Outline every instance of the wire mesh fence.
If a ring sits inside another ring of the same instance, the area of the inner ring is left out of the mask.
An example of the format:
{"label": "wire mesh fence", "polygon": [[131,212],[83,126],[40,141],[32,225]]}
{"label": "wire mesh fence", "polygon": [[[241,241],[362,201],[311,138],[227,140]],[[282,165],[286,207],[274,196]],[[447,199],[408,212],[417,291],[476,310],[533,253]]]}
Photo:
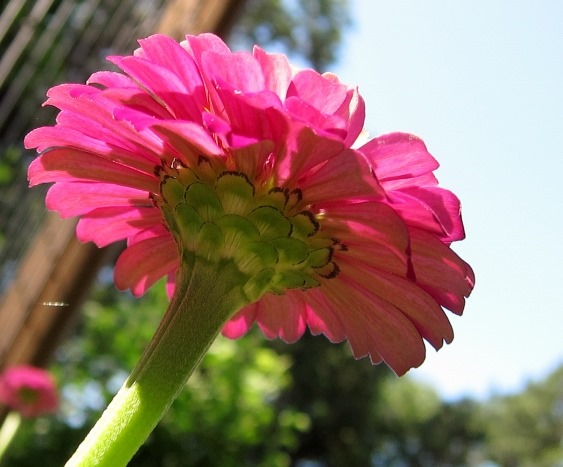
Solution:
{"label": "wire mesh fence", "polygon": [[27,187],[26,169],[34,154],[23,149],[23,138],[30,129],[53,123],[55,109],[41,106],[48,88],[60,82],[84,82],[94,70],[109,69],[111,65],[105,59],[106,55],[128,53],[136,46],[136,39],[152,33],[160,19],[166,0],[0,0],[0,297],[10,284],[21,258],[38,228],[45,214],[44,203],[45,187],[38,187],[31,190]]}

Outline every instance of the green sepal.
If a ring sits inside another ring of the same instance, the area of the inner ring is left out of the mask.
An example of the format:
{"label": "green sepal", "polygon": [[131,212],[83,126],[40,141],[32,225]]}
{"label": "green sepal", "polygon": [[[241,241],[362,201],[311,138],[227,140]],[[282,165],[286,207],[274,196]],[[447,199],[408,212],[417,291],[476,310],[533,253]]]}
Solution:
{"label": "green sepal", "polygon": [[292,224],[283,214],[280,210],[272,206],[259,206],[250,213],[248,217],[256,226],[260,232],[261,238],[264,241],[269,241],[277,238],[288,237],[292,231]]}
{"label": "green sepal", "polygon": [[265,269],[250,278],[243,287],[243,291],[248,299],[249,303],[253,303],[262,297],[265,293],[269,291],[271,282],[273,278],[276,273],[275,270],[270,268],[271,269]]}
{"label": "green sepal", "polygon": [[316,234],[320,227],[318,222],[313,215],[313,214],[308,211],[303,211],[290,218],[293,228],[293,235],[297,237],[302,239],[306,239]]}
{"label": "green sepal", "polygon": [[314,268],[319,268],[324,266],[330,262],[332,258],[333,250],[329,247],[324,248],[320,248],[309,252],[308,264]]}
{"label": "green sepal", "polygon": [[255,193],[255,188],[245,175],[237,172],[223,172],[217,179],[215,186],[217,194],[221,200],[223,208],[226,213],[246,215],[253,206],[252,200]]}
{"label": "green sepal", "polygon": [[278,252],[272,245],[260,242],[253,242],[243,246],[235,255],[234,260],[240,271],[246,274],[258,274],[262,269],[274,268],[278,261]]}
{"label": "green sepal", "polygon": [[165,176],[160,183],[160,191],[165,201],[169,206],[173,207],[180,203],[183,199],[185,188],[177,179],[169,176]]}
{"label": "green sepal", "polygon": [[197,237],[204,221],[200,214],[191,206],[185,203],[181,203],[175,207],[175,211],[174,220],[178,228],[178,232],[173,232],[175,236],[180,236],[182,245],[189,251],[196,251],[197,243]]}
{"label": "green sepal", "polygon": [[309,252],[307,244],[304,242],[295,238],[287,237],[274,239],[270,242],[278,252],[280,265],[282,266],[286,265],[291,266],[300,264],[307,260]]}
{"label": "green sepal", "polygon": [[250,221],[244,217],[234,214],[229,214],[223,216],[216,220],[216,223],[223,233],[224,239],[224,253],[226,257],[232,257],[246,245],[259,239],[260,233],[256,226]]}
{"label": "green sepal", "polygon": [[212,221],[223,214],[223,210],[221,202],[214,189],[208,185],[202,182],[195,182],[186,189],[184,197],[187,203],[194,207],[204,220],[205,221]]}
{"label": "green sepal", "polygon": [[224,241],[223,235],[221,230],[214,222],[205,222],[201,227],[198,233],[197,240],[197,246],[195,251],[197,256],[203,258],[212,263],[217,263],[222,259],[220,253],[223,251]]}

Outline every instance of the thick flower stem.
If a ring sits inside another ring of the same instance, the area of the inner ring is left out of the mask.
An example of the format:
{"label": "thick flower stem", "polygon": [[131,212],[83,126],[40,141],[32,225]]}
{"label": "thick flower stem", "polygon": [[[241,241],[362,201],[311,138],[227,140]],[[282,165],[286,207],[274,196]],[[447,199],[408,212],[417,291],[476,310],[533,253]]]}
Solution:
{"label": "thick flower stem", "polygon": [[181,268],[175,296],[155,335],[137,366],[89,434],[66,465],[71,466],[103,466],[114,467],[125,466],[147,438],[184,385],[226,322],[245,302],[240,291],[241,275],[231,262],[213,263],[198,259],[190,266]]}

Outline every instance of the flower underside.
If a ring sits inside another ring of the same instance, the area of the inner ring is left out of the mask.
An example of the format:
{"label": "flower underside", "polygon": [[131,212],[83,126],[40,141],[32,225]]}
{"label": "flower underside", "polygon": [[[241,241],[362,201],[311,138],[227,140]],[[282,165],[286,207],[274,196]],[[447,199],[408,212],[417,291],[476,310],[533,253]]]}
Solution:
{"label": "flower underside", "polygon": [[333,258],[334,248],[345,250],[345,246],[337,240],[326,235],[321,228],[320,216],[312,213],[298,188],[292,189],[277,187],[272,179],[258,184],[242,172],[227,169],[219,159],[199,156],[196,166],[188,167],[175,159],[172,164],[161,163],[156,172],[160,179],[160,194],[154,197],[174,237],[186,264],[193,264],[196,259],[212,262],[233,262],[240,276],[240,284],[249,303],[256,301],[265,293],[283,294],[286,289],[298,289],[305,290],[320,285],[319,278],[329,279],[338,276],[339,269]]}

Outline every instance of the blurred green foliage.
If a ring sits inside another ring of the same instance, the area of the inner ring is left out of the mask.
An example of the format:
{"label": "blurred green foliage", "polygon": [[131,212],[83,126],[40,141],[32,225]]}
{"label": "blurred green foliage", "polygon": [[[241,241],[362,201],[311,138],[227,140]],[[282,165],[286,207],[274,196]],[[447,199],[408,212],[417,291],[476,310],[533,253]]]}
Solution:
{"label": "blurred green foliage", "polygon": [[[172,407],[130,464],[134,467],[217,466],[398,466],[559,466],[563,460],[563,367],[544,382],[531,384],[522,394],[494,398],[483,403],[467,399],[452,402],[441,401],[433,388],[407,378],[397,378],[384,366],[372,366],[368,360],[355,361],[346,344],[331,344],[325,338],[307,335],[293,345],[264,339],[260,332],[254,330],[236,342],[219,337]],[[2,465],[18,467],[41,465],[48,467],[63,465],[122,383],[149,340],[168,303],[162,284],[155,286],[141,300],[116,292],[111,284],[100,286],[85,307],[79,331],[60,348],[53,369],[61,386],[62,406],[57,416],[25,422]]]}
{"label": "blurred green foliage", "polygon": [[323,71],[334,62],[338,54],[344,32],[351,24],[348,0],[306,0],[300,1],[278,0],[247,0],[243,7],[243,11],[233,28],[229,40],[236,48],[250,49],[254,43],[272,49],[277,49],[289,55],[291,59],[299,59],[305,61],[316,70]]}

